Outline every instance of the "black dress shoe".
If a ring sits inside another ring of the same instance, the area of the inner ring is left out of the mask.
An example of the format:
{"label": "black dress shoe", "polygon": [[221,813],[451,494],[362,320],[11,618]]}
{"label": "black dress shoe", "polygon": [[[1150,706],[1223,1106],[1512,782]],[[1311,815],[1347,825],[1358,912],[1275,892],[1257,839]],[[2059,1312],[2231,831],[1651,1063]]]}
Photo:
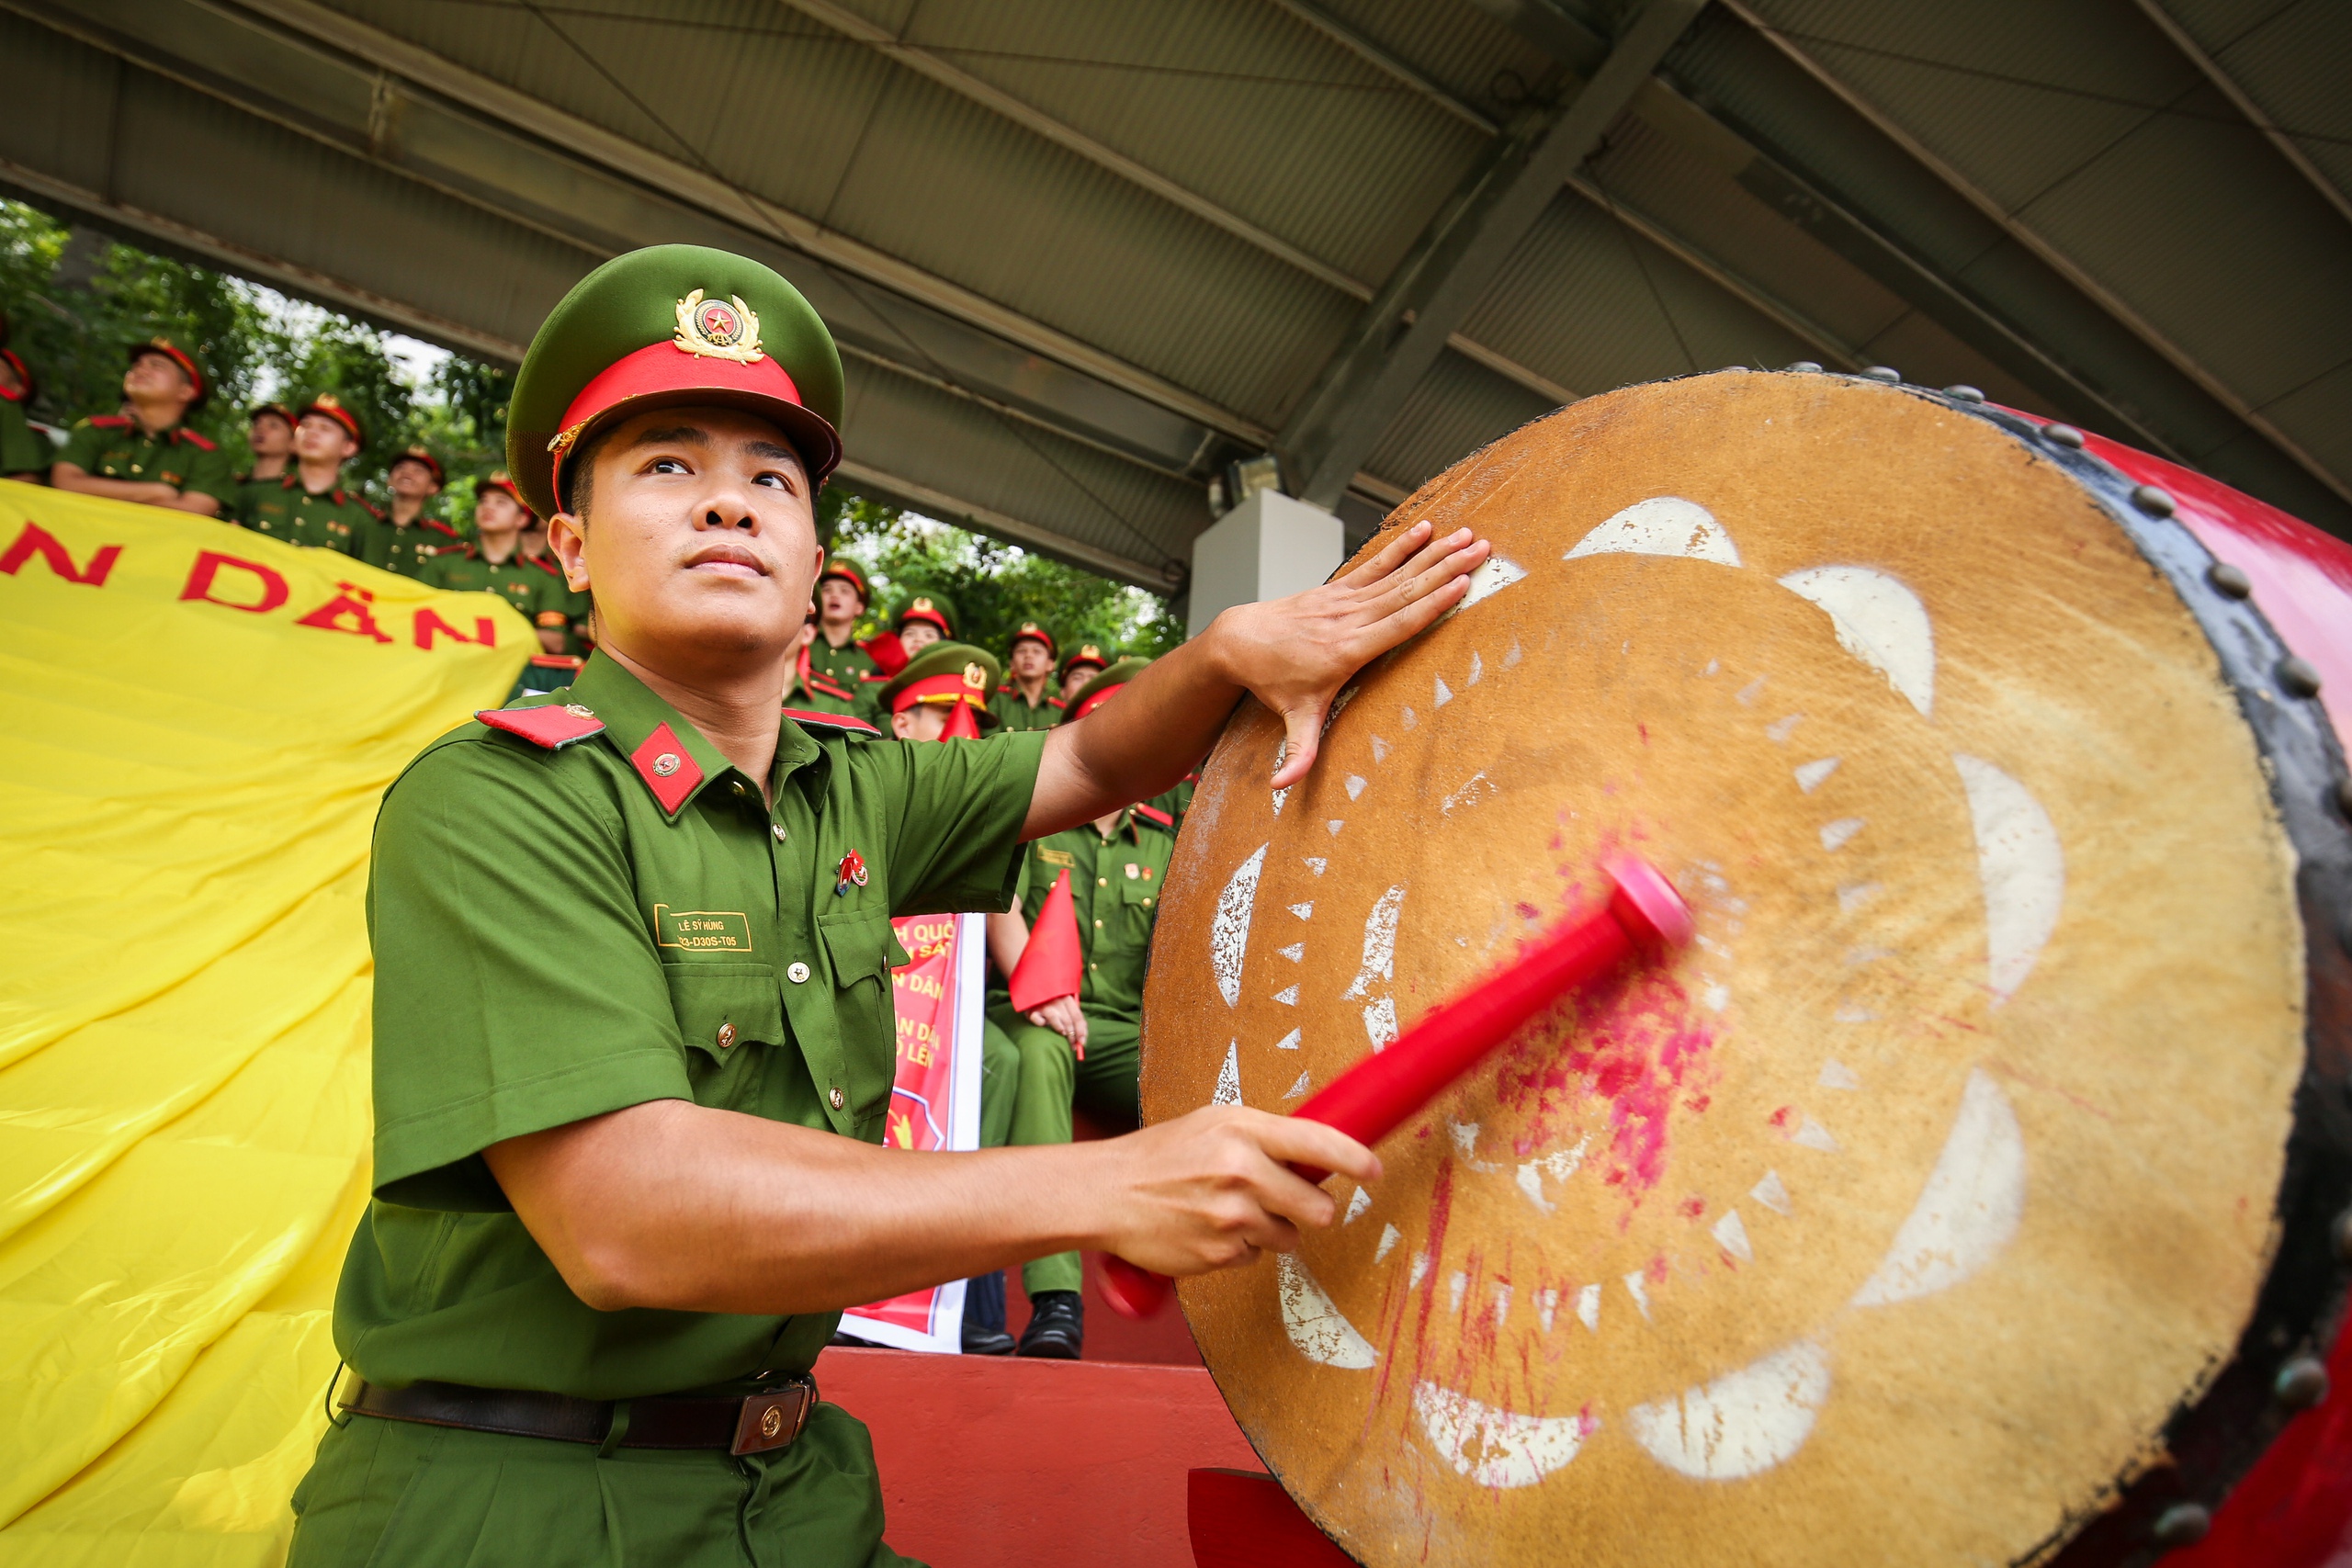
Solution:
{"label": "black dress shoe", "polygon": [[967,1321],[961,1325],[961,1348],[964,1354],[986,1356],[1006,1356],[1013,1353],[1016,1346],[1013,1337],[1002,1330]]}
{"label": "black dress shoe", "polygon": [[863,1338],[854,1335],[837,1330],[829,1341],[829,1347],[868,1348],[885,1348],[877,1342]]}
{"label": "black dress shoe", "polygon": [[1032,1298],[1033,1314],[1020,1339],[1016,1353],[1023,1357],[1063,1359],[1080,1359],[1083,1338],[1083,1303],[1079,1292],[1048,1290]]}

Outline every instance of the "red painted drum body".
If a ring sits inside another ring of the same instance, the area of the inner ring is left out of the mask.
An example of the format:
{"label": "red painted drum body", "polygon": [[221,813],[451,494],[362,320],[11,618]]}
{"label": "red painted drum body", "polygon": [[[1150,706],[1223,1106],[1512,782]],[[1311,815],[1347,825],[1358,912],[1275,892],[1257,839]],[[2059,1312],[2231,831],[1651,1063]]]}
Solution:
{"label": "red painted drum body", "polygon": [[1281,723],[1245,703],[1204,772],[1164,896],[1146,1001],[1143,1110],[1155,1122],[1216,1101],[1288,1111],[1566,910],[1589,905],[1611,856],[1635,852],[1670,878],[1696,917],[1695,944],[1544,1014],[1379,1145],[1386,1173],[1294,1257],[1180,1282],[1186,1318],[1242,1428],[1306,1515],[1362,1562],[1811,1568],[2043,1563],[2324,1568],[2352,1544],[2352,1358],[2338,1333],[2352,1262],[2352,830],[2340,724],[2352,709],[2352,552],[2269,508],[2156,459],[1973,401],[1833,374],[1721,372],[1590,398],[1495,444],[1423,488],[1387,524],[1475,527],[1496,549],[1461,608],[1345,689],[1307,779],[1272,793]]}

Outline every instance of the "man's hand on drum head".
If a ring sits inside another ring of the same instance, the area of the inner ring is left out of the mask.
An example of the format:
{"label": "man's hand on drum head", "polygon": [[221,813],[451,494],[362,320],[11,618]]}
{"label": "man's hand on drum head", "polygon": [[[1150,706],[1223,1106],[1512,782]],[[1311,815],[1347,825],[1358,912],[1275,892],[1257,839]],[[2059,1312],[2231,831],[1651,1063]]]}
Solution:
{"label": "man's hand on drum head", "polygon": [[1463,528],[1438,539],[1426,521],[1405,528],[1374,555],[1325,585],[1283,599],[1239,605],[1222,612],[1202,634],[1156,662],[1078,723],[1057,725],[1049,732],[1023,837],[1035,840],[1167,790],[1206,754],[1244,692],[1283,719],[1288,741],[1271,787],[1283,788],[1305,777],[1315,760],[1325,718],[1342,684],[1368,663],[1428,627],[1466,595],[1469,574],[1488,557],[1489,546]]}
{"label": "man's hand on drum head", "polygon": [[1125,1137],[1090,1146],[1114,1163],[1110,1179],[1100,1188],[1105,1207],[1098,1234],[1091,1243],[1157,1273],[1180,1276],[1250,1262],[1262,1251],[1295,1251],[1303,1228],[1323,1228],[1339,1216],[1336,1200],[1290,1169],[1292,1164],[1326,1169],[1363,1183],[1376,1180],[1382,1169],[1377,1156],[1348,1135],[1317,1122],[1237,1107],[1211,1106]]}
{"label": "man's hand on drum head", "polygon": [[1327,713],[1341,686],[1366,664],[1425,629],[1459,603],[1468,590],[1468,576],[1490,553],[1490,546],[1464,528],[1436,539],[1428,522],[1413,524],[1366,560],[1326,584],[1287,598],[1237,606],[1221,614],[1214,629],[1224,634],[1232,676],[1285,721],[1287,744],[1269,787],[1281,788],[1302,780],[1312,768]]}

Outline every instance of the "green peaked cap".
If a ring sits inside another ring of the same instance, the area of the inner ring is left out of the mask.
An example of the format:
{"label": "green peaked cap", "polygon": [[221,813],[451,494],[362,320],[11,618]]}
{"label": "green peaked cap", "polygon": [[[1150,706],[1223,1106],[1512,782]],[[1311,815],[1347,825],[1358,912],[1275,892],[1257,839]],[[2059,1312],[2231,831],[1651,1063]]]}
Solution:
{"label": "green peaked cap", "polygon": [[640,249],[605,262],[580,281],[549,313],[535,336],[517,374],[509,415],[507,466],[529,506],[545,517],[559,511],[556,444],[568,455],[606,423],[650,408],[690,404],[738,407],[775,421],[801,454],[814,491],[840,460],[843,378],[838,351],[822,320],[788,281],[761,263],[718,249],[673,243]]}
{"label": "green peaked cap", "polygon": [[1136,678],[1153,661],[1148,659],[1130,656],[1121,659],[1099,673],[1069,699],[1057,725],[1076,722],[1087,709],[1090,700],[1108,694]]}
{"label": "green peaked cap", "polygon": [[[911,688],[925,688],[915,693],[917,702],[949,704],[961,700],[974,708],[976,720],[982,728],[993,728],[999,721],[986,705],[1001,678],[1001,669],[994,656],[972,645],[943,640],[922,649],[881,691],[877,699],[883,714],[894,713],[898,700]],[[981,677],[976,684],[966,672],[976,666]]]}
{"label": "green peaked cap", "polygon": [[924,587],[916,587],[911,590],[908,603],[899,610],[892,622],[894,629],[903,629],[911,615],[916,620],[932,621],[934,616],[944,618],[948,624],[943,636],[951,641],[955,638],[960,618],[956,607],[948,596],[935,590]]}

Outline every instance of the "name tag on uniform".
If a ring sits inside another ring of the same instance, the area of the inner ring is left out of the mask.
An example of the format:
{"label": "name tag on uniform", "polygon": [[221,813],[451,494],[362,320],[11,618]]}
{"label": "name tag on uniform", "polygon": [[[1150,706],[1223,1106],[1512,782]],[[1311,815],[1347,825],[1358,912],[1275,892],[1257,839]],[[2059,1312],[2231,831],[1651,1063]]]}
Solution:
{"label": "name tag on uniform", "polygon": [[1075,858],[1073,852],[1037,846],[1035,851],[1038,859],[1049,864],[1060,867],[1075,867]]}
{"label": "name tag on uniform", "polygon": [[693,951],[744,953],[752,952],[747,914],[741,912],[715,911],[675,911],[662,904],[654,905],[658,947]]}

